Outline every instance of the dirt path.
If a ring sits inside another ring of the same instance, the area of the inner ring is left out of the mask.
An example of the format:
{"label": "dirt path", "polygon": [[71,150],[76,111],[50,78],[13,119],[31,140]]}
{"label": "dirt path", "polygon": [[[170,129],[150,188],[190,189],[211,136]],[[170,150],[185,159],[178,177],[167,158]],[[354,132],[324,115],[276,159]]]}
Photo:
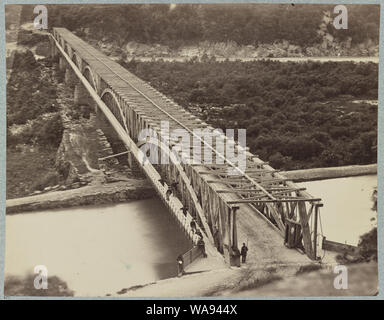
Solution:
{"label": "dirt path", "polygon": [[[247,266],[226,268],[214,270],[208,272],[188,274],[178,278],[172,278],[159,281],[145,285],[131,288],[125,288],[111,295],[121,297],[198,297],[221,296],[232,296],[237,295],[246,290],[258,288],[273,282],[291,278],[297,274],[298,270],[297,266],[279,265],[274,264],[274,266],[263,265],[255,266],[249,265]],[[248,297],[253,295],[244,295]]]}

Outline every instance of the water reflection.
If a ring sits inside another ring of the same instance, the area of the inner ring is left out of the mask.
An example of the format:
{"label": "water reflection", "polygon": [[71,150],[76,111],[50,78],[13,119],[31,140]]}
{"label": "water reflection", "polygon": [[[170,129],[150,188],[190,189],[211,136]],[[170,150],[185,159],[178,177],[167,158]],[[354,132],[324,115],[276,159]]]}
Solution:
{"label": "water reflection", "polygon": [[21,276],[33,272],[34,265],[45,265],[48,269],[49,275],[55,275],[67,282],[69,288],[75,291],[76,296],[90,296],[110,294],[114,294],[121,289],[170,277],[175,276],[177,271],[175,260],[179,254],[188,250],[192,246],[159,199],[153,199],[122,204],[93,207],[93,206],[70,209],[54,210],[6,216],[6,259],[5,274]]}
{"label": "water reflection", "polygon": [[367,176],[353,177],[314,181],[299,184],[305,187],[314,197],[322,197],[324,206],[321,210],[321,218],[323,227],[324,235],[330,240],[353,245],[357,245],[360,236],[365,233],[371,230],[373,223],[371,219],[376,217],[376,213],[370,209],[373,207],[372,197],[372,193],[377,184],[377,175],[371,175]]}
{"label": "water reflection", "polygon": [[[76,296],[104,296],[108,294],[114,294],[124,288],[151,282],[176,275],[176,257],[189,249],[191,245],[159,199],[153,199],[122,204],[46,211],[6,216],[6,240],[5,275],[22,276],[32,273],[35,265],[45,265],[48,269],[49,276],[56,276],[66,282],[70,290],[74,290]],[[324,206],[321,210],[322,223],[324,234],[330,240],[356,245],[360,235],[370,230],[372,226],[370,219],[376,215],[371,209],[373,204],[371,198],[373,189],[377,184],[377,176],[363,176],[359,177],[335,179],[302,183],[310,193],[323,199]]]}

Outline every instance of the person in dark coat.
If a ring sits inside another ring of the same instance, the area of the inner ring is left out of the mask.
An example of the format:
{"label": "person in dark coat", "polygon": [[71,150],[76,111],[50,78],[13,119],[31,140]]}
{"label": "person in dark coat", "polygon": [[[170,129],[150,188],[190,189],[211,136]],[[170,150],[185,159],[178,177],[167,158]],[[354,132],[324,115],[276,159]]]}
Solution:
{"label": "person in dark coat", "polygon": [[190,223],[190,226],[194,234],[196,231],[196,223],[194,218],[193,218]]}
{"label": "person in dark coat", "polygon": [[241,253],[240,253],[242,257],[242,263],[245,263],[246,262],[246,258],[248,249],[246,245],[245,244],[244,242],[243,245],[241,249]]}
{"label": "person in dark coat", "polygon": [[200,248],[202,251],[203,257],[206,258],[207,258],[207,256],[205,248],[205,243],[203,239],[201,238],[200,238],[197,244]]}
{"label": "person in dark coat", "polygon": [[178,274],[179,277],[183,275],[184,273],[184,261],[182,255],[179,255],[177,258]]}
{"label": "person in dark coat", "polygon": [[173,182],[170,187],[171,190],[174,195],[178,194],[177,193],[177,185],[180,183],[176,182]]}
{"label": "person in dark coat", "polygon": [[169,201],[170,199],[170,197],[172,193],[173,192],[169,189],[167,190],[165,196],[166,194],[166,200]]}
{"label": "person in dark coat", "polygon": [[188,209],[188,207],[186,206],[183,207],[179,210],[182,210],[185,217],[187,217]]}

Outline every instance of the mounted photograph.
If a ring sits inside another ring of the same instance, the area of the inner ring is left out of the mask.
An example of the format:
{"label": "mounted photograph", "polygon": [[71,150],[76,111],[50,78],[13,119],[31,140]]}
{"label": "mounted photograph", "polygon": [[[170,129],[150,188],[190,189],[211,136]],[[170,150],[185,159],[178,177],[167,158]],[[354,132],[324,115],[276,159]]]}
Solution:
{"label": "mounted photograph", "polygon": [[378,100],[380,4],[267,4],[255,3],[195,4],[34,4],[5,4],[6,78],[6,140],[6,189],[4,296],[149,298],[234,297],[238,298],[378,296],[377,200]]}

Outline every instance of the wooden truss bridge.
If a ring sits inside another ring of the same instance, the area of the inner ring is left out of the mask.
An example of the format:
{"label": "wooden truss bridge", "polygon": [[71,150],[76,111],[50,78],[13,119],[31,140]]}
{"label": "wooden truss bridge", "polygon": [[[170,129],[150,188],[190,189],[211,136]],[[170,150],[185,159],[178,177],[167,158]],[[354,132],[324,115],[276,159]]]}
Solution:
{"label": "wooden truss bridge", "polygon": [[[65,28],[54,28],[50,38],[52,46],[51,55],[59,57],[60,67],[69,69],[80,80],[75,89],[77,96],[90,95],[125,145],[131,161],[138,162],[161,198],[195,244],[199,238],[195,231],[196,227],[201,231],[208,255],[222,255],[229,265],[239,265],[238,232],[238,225],[246,222],[250,214],[263,218],[273,230],[281,235],[281,246],[300,249],[312,260],[317,259],[318,235],[317,226],[321,199],[315,198],[286,178],[243,146],[219,132],[134,75],[99,51],[76,36]],[[141,161],[143,157],[141,146],[148,142],[148,136],[144,140],[140,135],[143,129],[153,130],[159,147],[159,153],[166,154],[170,163],[161,164]],[[175,132],[181,130],[190,134],[188,144],[181,137],[165,135],[162,130],[162,121],[168,121],[170,131]],[[245,170],[238,169],[234,160],[227,152],[226,146],[231,146],[234,150],[234,155],[244,154],[246,162]],[[209,151],[212,155],[212,163],[197,163],[192,160],[196,154],[202,157]],[[204,130],[204,134],[211,134],[217,139],[205,139],[196,129]],[[218,148],[217,141],[223,141],[226,148]],[[197,142],[202,147],[197,150],[190,146]],[[176,153],[175,145],[182,146]],[[231,169],[236,170],[236,174],[229,174]],[[253,230],[262,234],[264,230]]]}

